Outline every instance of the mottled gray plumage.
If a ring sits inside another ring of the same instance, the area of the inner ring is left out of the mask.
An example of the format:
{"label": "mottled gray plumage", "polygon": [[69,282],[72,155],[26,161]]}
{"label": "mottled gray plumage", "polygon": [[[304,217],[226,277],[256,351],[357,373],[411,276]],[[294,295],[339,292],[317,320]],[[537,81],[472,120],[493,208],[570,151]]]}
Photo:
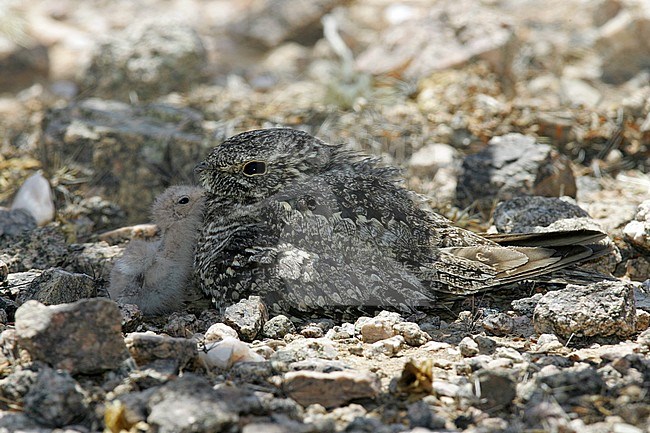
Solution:
{"label": "mottled gray plumage", "polygon": [[116,262],[110,276],[109,293],[113,299],[122,304],[137,304],[145,315],[163,314],[178,310],[186,296],[186,287],[191,286],[194,251],[202,220],[204,199],[203,188],[191,186],[172,186],[158,196],[152,207],[152,219],[160,231],[160,236],[157,240],[148,242],[139,240],[131,241],[120,258]]}
{"label": "mottled gray plumage", "polygon": [[[454,226],[444,217],[421,208],[416,195],[401,186],[398,170],[380,165],[378,160],[346,149],[338,145],[330,145],[301,131],[281,128],[246,132],[232,137],[214,149],[197,168],[206,194],[206,215],[195,258],[195,275],[203,291],[213,297],[219,308],[252,294],[263,296],[271,312],[298,315],[306,313],[333,314],[369,307],[392,308],[407,311],[435,306],[437,293],[471,294],[561,268],[591,256],[594,250],[582,245],[547,248],[518,246],[505,247],[471,232]],[[587,237],[600,237],[588,232]]]}

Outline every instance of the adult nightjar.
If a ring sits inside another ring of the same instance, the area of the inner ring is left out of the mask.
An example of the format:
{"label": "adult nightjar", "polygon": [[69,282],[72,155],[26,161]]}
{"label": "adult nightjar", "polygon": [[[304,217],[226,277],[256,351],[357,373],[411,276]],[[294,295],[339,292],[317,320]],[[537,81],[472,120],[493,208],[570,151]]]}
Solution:
{"label": "adult nightjar", "polygon": [[[502,246],[491,240],[455,226],[447,219],[423,208],[417,195],[401,186],[398,170],[381,164],[378,159],[352,151],[341,145],[330,145],[304,132],[286,128],[248,131],[232,137],[213,149],[206,159],[196,167],[206,193],[205,217],[195,256],[195,276],[203,291],[213,298],[219,309],[250,295],[260,295],[273,314],[308,315],[340,315],[375,307],[396,309],[407,312],[436,306],[436,293],[467,295],[554,271],[593,256],[595,251],[586,245],[563,245],[555,240],[550,247]],[[582,232],[568,242],[600,239],[603,235],[596,232]]]}

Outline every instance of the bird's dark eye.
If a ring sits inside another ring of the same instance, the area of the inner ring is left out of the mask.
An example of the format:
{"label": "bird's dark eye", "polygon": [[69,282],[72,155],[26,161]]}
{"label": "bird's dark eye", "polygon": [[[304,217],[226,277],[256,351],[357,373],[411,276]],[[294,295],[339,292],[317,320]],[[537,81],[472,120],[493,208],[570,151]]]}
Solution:
{"label": "bird's dark eye", "polygon": [[262,161],[248,161],[243,167],[243,173],[248,176],[261,175],[265,174],[267,169],[266,163]]}
{"label": "bird's dark eye", "polygon": [[187,196],[183,196],[178,200],[178,204],[185,204],[189,203],[189,197]]}

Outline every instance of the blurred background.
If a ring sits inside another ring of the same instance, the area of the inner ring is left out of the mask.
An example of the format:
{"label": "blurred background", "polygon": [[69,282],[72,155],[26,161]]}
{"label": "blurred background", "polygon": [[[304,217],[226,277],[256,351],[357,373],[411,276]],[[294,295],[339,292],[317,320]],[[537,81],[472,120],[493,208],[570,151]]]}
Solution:
{"label": "blurred background", "polygon": [[[193,182],[192,167],[224,138],[247,129],[285,125],[305,130],[329,142],[344,142],[355,148],[383,156],[387,162],[404,168],[408,186],[425,195],[433,208],[473,229],[486,230],[495,202],[518,195],[571,196],[607,229],[620,228],[633,214],[650,189],[650,1],[623,0],[415,0],[398,2],[383,0],[247,0],[37,1],[0,0],[0,204],[9,206],[16,191],[28,177],[40,169],[53,188],[56,216],[76,239],[129,223],[146,222],[152,198],[170,184]],[[492,184],[467,157],[486,150],[494,139],[503,143],[489,168],[491,173],[528,154],[527,145],[542,153],[526,178],[509,190]],[[518,133],[503,142],[500,136]]]}

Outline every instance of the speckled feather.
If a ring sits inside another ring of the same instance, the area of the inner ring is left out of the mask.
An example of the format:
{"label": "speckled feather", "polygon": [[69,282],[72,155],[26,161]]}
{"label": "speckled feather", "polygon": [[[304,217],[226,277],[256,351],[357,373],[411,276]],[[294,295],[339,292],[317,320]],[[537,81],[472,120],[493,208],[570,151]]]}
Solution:
{"label": "speckled feather", "polygon": [[262,296],[272,312],[297,315],[308,313],[335,315],[377,307],[411,311],[436,305],[436,293],[470,294],[543,273],[588,257],[593,252],[586,246],[547,248],[505,247],[471,232],[454,226],[444,217],[421,208],[418,197],[401,185],[398,170],[380,165],[379,160],[346,149],[342,146],[327,144],[301,131],[282,128],[246,132],[232,137],[214,149],[197,169],[206,192],[206,215],[195,258],[195,276],[203,291],[213,297],[217,307],[224,307],[252,294]]}

